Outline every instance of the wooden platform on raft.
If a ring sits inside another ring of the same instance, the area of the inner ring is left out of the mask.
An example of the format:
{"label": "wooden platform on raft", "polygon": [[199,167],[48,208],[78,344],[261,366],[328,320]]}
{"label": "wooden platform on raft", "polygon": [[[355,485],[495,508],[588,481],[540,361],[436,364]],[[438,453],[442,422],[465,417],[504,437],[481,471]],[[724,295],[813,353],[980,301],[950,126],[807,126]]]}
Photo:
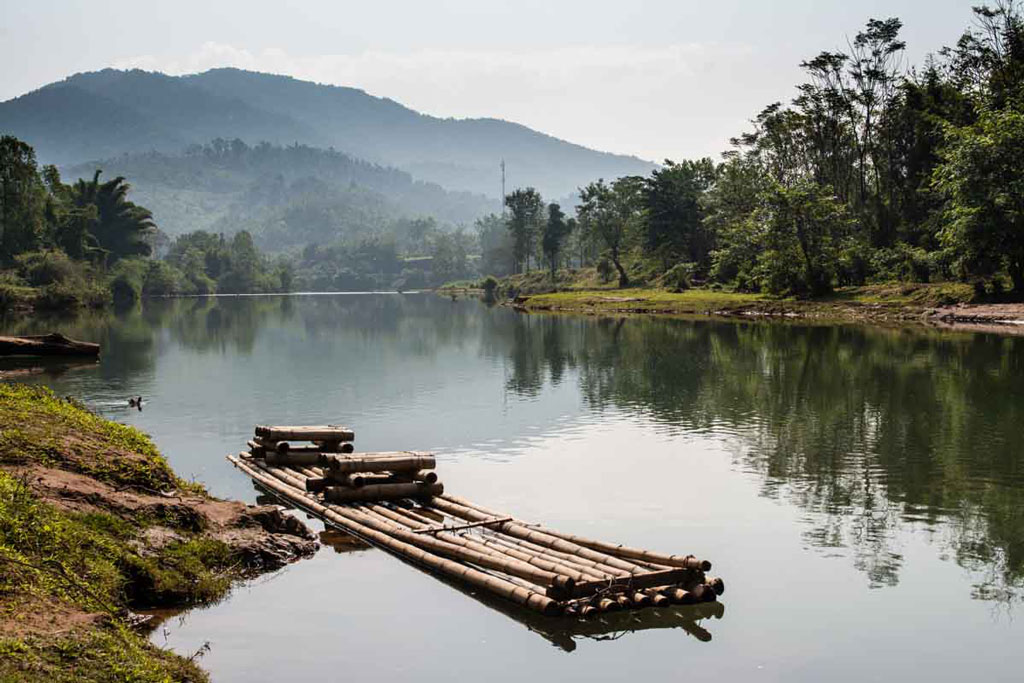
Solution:
{"label": "wooden platform on raft", "polygon": [[0,336],[0,356],[73,356],[96,357],[100,354],[100,344],[75,340],[58,333],[52,333],[47,335],[11,336]]}
{"label": "wooden platform on raft", "polygon": [[[365,453],[338,453],[337,444],[355,439],[352,431],[337,427],[259,427],[256,435],[265,443],[251,442],[250,452],[227,458],[262,488],[287,504],[320,518],[325,524],[431,571],[547,616],[590,616],[627,609],[713,602],[725,591],[722,580],[706,576],[711,563],[689,555],[672,555],[592,540],[529,523],[444,492],[443,484],[437,480],[433,455],[413,452]],[[295,440],[305,438],[331,447],[321,452],[310,446],[289,445],[282,449],[273,437]]]}

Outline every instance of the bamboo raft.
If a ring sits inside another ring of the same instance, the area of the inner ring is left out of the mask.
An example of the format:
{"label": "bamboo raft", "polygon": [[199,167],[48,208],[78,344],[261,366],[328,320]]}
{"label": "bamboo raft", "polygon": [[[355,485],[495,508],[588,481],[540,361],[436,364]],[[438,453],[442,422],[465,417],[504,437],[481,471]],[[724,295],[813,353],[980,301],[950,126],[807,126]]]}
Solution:
{"label": "bamboo raft", "polygon": [[715,602],[724,591],[723,580],[706,576],[712,564],[691,555],[671,555],[584,538],[529,523],[446,493],[436,474],[434,455],[420,452],[354,453],[352,430],[331,426],[257,426],[248,451],[227,458],[264,490],[288,504],[315,516],[328,525],[448,579],[466,584],[546,616],[591,616],[621,610]]}

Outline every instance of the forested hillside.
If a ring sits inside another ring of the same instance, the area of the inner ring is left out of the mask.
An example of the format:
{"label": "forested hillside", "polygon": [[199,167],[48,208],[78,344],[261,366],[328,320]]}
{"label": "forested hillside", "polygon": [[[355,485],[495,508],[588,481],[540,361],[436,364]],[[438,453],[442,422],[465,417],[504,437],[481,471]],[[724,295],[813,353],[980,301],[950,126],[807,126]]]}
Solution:
{"label": "forested hillside", "polygon": [[288,77],[221,68],[190,76],[176,77],[151,72],[107,70],[79,74],[0,104],[0,130],[31,143],[42,162],[67,165],[129,153],[156,151],[177,154],[190,144],[204,144],[217,137],[242,140],[252,146],[264,141],[282,145],[301,144],[342,150],[354,156],[412,172],[419,179],[436,182],[449,189],[473,191],[495,197],[500,194],[499,161],[504,158],[513,179],[528,180],[553,196],[565,196],[593,177],[613,178],[652,170],[653,164],[639,159],[590,150],[510,122],[494,119],[442,119],[421,114],[388,99],[375,97],[357,89],[315,84]]}
{"label": "forested hillside", "polygon": [[153,211],[155,221],[170,237],[201,229],[229,235],[247,229],[265,249],[280,250],[309,243],[329,244],[389,230],[395,222],[407,217],[430,216],[445,224],[467,223],[499,205],[497,201],[466,192],[449,192],[435,184],[415,181],[407,172],[366,162],[336,151],[297,145],[282,147],[264,142],[251,147],[241,140],[216,139],[206,145],[192,145],[182,154],[174,155],[157,152],[133,154],[66,168],[65,177],[90,177],[96,169],[131,178],[134,198]]}

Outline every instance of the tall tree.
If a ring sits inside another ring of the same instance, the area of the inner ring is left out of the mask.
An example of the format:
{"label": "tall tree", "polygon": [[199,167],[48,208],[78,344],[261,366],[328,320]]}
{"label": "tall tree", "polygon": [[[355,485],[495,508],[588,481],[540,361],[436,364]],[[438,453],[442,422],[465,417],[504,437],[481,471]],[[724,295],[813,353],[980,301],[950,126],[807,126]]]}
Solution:
{"label": "tall tree", "polygon": [[548,207],[548,217],[542,232],[542,250],[547,261],[552,279],[554,279],[565,240],[568,234],[568,227],[564,213],[557,203],[550,203]]}
{"label": "tall tree", "polygon": [[947,200],[946,209],[947,224],[940,233],[941,242],[955,254],[962,275],[990,276],[1005,263],[1016,294],[1024,293],[1024,165],[1024,103],[1011,108],[984,110],[975,125],[959,128],[947,127],[947,144],[942,153],[943,161],[936,171],[936,184]]}
{"label": "tall tree", "polygon": [[72,201],[79,209],[95,205],[97,212],[94,234],[100,246],[112,256],[114,260],[132,256],[149,256],[152,250],[148,238],[156,228],[151,211],[126,199],[130,186],[122,175],[102,183],[98,180],[102,172],[98,169],[90,181],[79,179],[72,188]]}
{"label": "tall tree", "polygon": [[532,187],[524,189],[517,189],[505,198],[505,204],[509,208],[508,229],[513,239],[513,255],[516,271],[519,272],[524,263],[527,273],[530,267],[530,257],[535,248],[536,236],[543,209],[543,201],[540,194]]}
{"label": "tall tree", "polygon": [[660,259],[664,268],[668,268],[673,262],[681,259],[699,264],[703,269],[707,268],[709,255],[713,247],[713,235],[704,228],[702,201],[704,194],[713,186],[717,172],[715,163],[709,157],[695,161],[684,161],[679,164],[667,159],[663,167],[652,172],[651,176],[644,181],[642,193],[645,212],[644,223],[644,252]]}
{"label": "tall tree", "polygon": [[644,178],[633,176],[617,179],[612,185],[607,185],[602,179],[590,184],[580,190],[581,203],[577,207],[578,221],[592,233],[617,271],[619,286],[628,286],[630,281],[622,262],[625,254],[635,238],[641,217]]}
{"label": "tall tree", "polygon": [[7,135],[0,137],[0,263],[9,264],[16,255],[39,248],[44,238],[44,225],[45,191],[39,175],[33,148],[15,137]]}

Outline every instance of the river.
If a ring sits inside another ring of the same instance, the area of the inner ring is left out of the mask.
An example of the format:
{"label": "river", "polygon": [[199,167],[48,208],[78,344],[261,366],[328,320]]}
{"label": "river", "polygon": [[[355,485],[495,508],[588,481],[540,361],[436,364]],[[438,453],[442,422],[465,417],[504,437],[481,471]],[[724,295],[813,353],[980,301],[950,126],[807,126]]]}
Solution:
{"label": "river", "polygon": [[[966,332],[728,321],[528,315],[470,300],[451,301],[428,293],[155,299],[132,312],[85,314],[74,319],[6,319],[3,333],[58,331],[104,344],[99,364],[4,365],[8,379],[45,383],[151,435],[181,477],[199,480],[215,495],[255,502],[258,492],[223,456],[243,449],[256,423],[343,423],[355,428],[357,450],[434,450],[446,489],[490,507],[581,535],[710,559],[728,587],[719,606],[630,613],[587,625],[540,621],[438,580],[380,551],[327,545],[313,558],[240,586],[222,602],[169,619],[153,633],[153,642],[187,655],[202,650],[201,665],[218,681],[351,679],[364,681],[712,679],[725,680],[1018,680],[1024,667],[1021,597],[1024,593],[1024,338]],[[126,405],[134,394],[146,398],[142,412]]]}

